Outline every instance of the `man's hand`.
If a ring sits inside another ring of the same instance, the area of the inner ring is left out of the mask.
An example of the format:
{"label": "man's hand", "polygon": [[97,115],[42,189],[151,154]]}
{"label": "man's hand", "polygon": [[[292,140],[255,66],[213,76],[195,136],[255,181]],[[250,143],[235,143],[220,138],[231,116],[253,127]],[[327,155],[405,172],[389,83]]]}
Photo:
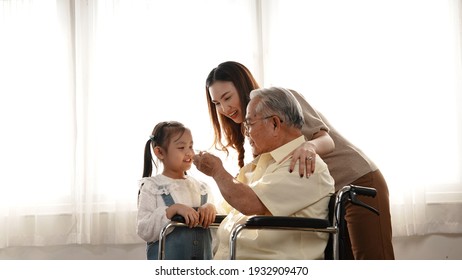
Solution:
{"label": "man's hand", "polygon": [[194,155],[193,160],[193,162],[197,169],[206,175],[213,177],[218,173],[216,172],[222,171],[224,168],[221,159],[209,153],[205,152],[201,152],[198,154]]}

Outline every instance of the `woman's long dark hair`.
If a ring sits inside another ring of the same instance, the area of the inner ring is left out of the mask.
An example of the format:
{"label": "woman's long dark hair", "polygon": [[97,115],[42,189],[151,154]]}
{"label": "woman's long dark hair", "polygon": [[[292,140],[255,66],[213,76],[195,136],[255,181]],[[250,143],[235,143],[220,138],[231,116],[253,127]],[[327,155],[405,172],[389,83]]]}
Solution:
{"label": "woman's long dark hair", "polygon": [[[237,62],[232,61],[228,61],[220,64],[210,72],[206,80],[206,95],[210,117],[214,128],[214,145],[216,149],[224,151],[228,153],[228,148],[234,148],[238,153],[238,164],[241,168],[244,164],[244,157],[245,153],[244,146],[245,137],[242,131],[241,124],[236,123],[227,117],[217,113],[216,107],[211,98],[209,90],[209,87],[213,85],[215,81],[228,81],[233,83],[238,92],[241,106],[241,111],[245,113],[247,105],[250,99],[249,95],[252,90],[259,88],[259,86],[252,74],[245,66]],[[222,131],[226,137],[227,143],[223,145],[222,138],[223,138]]]}

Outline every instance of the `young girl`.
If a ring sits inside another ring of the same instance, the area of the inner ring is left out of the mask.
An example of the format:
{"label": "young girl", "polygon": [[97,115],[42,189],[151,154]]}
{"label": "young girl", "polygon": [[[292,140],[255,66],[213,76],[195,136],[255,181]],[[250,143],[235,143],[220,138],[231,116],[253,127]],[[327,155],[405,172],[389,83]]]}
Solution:
{"label": "young girl", "polygon": [[[180,123],[174,122],[162,122],[156,125],[145,147],[143,176],[139,184],[137,230],[138,235],[147,242],[147,259],[153,260],[158,259],[158,239],[161,228],[176,214],[183,216],[188,227],[176,227],[168,233],[166,240],[165,259],[212,259],[212,242],[211,233],[208,227],[215,219],[216,211],[215,206],[211,203],[212,195],[207,184],[187,175],[186,171],[190,169],[192,164],[192,159],[194,155],[192,134],[190,130]],[[153,160],[151,148],[157,158],[164,166],[162,174],[151,177]]]}

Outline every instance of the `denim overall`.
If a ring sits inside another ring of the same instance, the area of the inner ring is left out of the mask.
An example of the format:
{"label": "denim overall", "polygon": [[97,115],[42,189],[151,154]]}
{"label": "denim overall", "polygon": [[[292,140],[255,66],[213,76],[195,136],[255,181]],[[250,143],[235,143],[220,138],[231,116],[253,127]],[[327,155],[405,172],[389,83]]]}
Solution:
{"label": "denim overall", "polygon": [[[212,239],[210,229],[206,229],[199,227],[192,228],[182,227],[175,227],[173,231],[166,236],[165,243],[165,260],[210,260],[212,257],[212,248],[211,250]],[[158,260],[159,241],[147,243],[147,260]],[[168,194],[161,194],[166,206],[171,206],[175,203],[170,193]],[[201,195],[201,206],[207,202],[207,194]]]}

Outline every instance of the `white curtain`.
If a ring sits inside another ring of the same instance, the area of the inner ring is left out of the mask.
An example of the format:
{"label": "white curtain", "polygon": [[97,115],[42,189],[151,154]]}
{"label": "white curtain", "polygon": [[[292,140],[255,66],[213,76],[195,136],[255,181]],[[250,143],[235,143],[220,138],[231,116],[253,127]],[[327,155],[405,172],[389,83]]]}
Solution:
{"label": "white curtain", "polygon": [[[122,1],[38,0],[20,1],[0,1],[0,118],[2,133],[0,151],[0,248],[15,246],[74,244],[118,244],[143,242],[135,233],[137,184],[142,175],[144,145],[156,123],[166,120],[178,120],[191,128],[194,134],[196,148],[206,149],[211,145],[212,135],[205,99],[205,79],[209,71],[223,60],[237,60],[254,67],[257,50],[253,39],[256,31],[254,19],[255,3],[251,1],[160,1],[136,0]],[[229,17],[238,17],[239,21],[223,19],[224,13]]]}
{"label": "white curtain", "polygon": [[323,113],[340,132],[368,155],[379,166],[387,181],[390,191],[394,236],[420,235],[434,233],[462,233],[462,142],[461,1],[424,1],[412,0],[372,1],[364,0],[342,1],[267,1],[267,26],[263,44],[267,46],[265,53],[265,85],[280,85],[294,88],[303,93],[313,106]]}
{"label": "white curtain", "polygon": [[[155,123],[165,120],[179,120],[192,129],[196,148],[207,149],[213,140],[205,99],[204,82],[209,71],[219,63],[228,60],[239,61],[248,66],[264,86],[279,85],[297,89],[348,138],[360,147],[379,165],[390,186],[395,235],[411,235],[438,232],[461,232],[461,185],[462,107],[460,86],[460,1],[322,1],[272,1],[222,0],[218,1],[90,0],[5,0],[0,2],[0,167],[0,247],[72,244],[121,244],[142,242],[135,231],[137,182],[141,178],[144,145]],[[233,174],[238,170],[232,154],[224,163]],[[194,176],[203,176],[193,170]]]}

